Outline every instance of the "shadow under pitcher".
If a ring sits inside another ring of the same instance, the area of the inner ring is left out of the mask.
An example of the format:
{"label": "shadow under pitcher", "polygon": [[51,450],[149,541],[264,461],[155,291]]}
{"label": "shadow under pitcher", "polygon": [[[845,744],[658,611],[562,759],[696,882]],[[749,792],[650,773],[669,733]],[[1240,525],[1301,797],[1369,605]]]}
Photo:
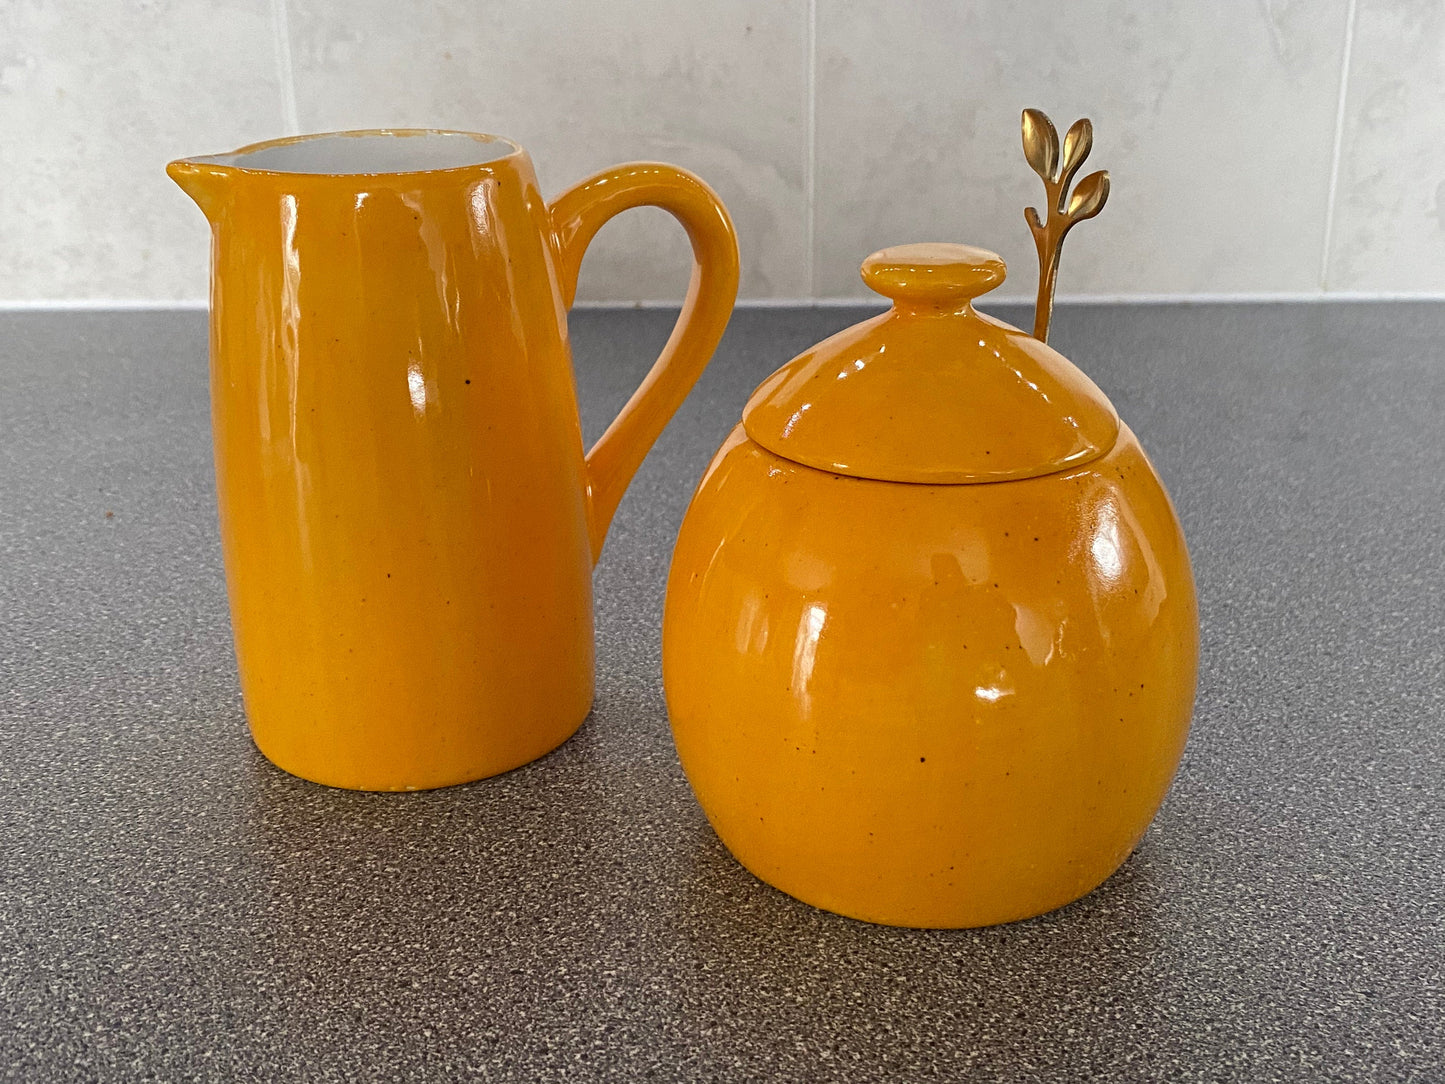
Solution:
{"label": "shadow under pitcher", "polygon": [[[695,176],[665,164],[633,163],[602,172],[545,203],[526,151],[506,139],[460,132],[376,131],[304,136],[171,163],[167,172],[202,208],[212,227],[210,376],[221,533],[242,691],[253,738],[269,760],[295,775],[327,785],[370,790],[422,789],[476,780],[520,766],[564,743],[589,713],[594,687],[591,571],[623,492],[652,443],[700,374],[722,335],[736,296],[739,258],[732,224],[715,194]],[[590,452],[584,454],[565,324],[584,250],[603,222],[639,204],[665,208],[687,229],[696,262],[675,332],[646,379]]]}

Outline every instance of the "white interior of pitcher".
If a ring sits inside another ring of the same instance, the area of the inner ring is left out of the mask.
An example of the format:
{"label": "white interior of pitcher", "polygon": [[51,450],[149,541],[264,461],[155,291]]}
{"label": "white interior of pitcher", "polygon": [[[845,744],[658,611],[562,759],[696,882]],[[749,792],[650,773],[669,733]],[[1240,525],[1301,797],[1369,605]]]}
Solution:
{"label": "white interior of pitcher", "polygon": [[188,159],[193,162],[274,172],[307,174],[385,174],[454,169],[486,164],[520,151],[516,144],[498,137],[464,132],[431,130],[380,130],[376,131],[331,133],[265,144],[228,154],[214,155]]}

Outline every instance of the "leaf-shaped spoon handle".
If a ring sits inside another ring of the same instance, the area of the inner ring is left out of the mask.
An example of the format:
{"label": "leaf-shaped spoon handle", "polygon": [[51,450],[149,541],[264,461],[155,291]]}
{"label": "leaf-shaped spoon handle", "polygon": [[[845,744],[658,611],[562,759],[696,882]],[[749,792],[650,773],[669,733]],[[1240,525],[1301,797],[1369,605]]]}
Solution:
{"label": "leaf-shaped spoon handle", "polygon": [[1090,175],[1078,184],[1069,200],[1066,212],[1070,226],[1078,222],[1096,216],[1102,209],[1107,199],[1110,186],[1110,178],[1107,171],[1100,171]]}
{"label": "leaf-shaped spoon handle", "polygon": [[1039,110],[1025,109],[1022,116],[1022,134],[1025,157],[1031,168],[1047,183],[1052,181],[1057,171],[1059,154],[1059,142],[1056,130],[1049,118]]}
{"label": "leaf-shaped spoon handle", "polygon": [[1091,121],[1087,118],[1081,118],[1070,127],[1065,137],[1063,155],[1063,166],[1061,174],[1062,189],[1066,191],[1075,174],[1087,158],[1092,148],[1093,134]]}
{"label": "leaf-shaped spoon handle", "polygon": [[1021,121],[1023,145],[1026,161],[1045,183],[1047,218],[1041,221],[1039,213],[1034,207],[1025,208],[1025,218],[1035,242],[1040,265],[1034,336],[1046,343],[1051,319],[1062,241],[1074,224],[1096,216],[1103,208],[1109,195],[1110,179],[1107,171],[1096,172],[1086,177],[1070,192],[1071,181],[1092,150],[1093,132],[1091,123],[1086,117],[1077,121],[1068,129],[1063,145],[1061,162],[1057,131],[1048,117],[1037,109],[1025,109]]}

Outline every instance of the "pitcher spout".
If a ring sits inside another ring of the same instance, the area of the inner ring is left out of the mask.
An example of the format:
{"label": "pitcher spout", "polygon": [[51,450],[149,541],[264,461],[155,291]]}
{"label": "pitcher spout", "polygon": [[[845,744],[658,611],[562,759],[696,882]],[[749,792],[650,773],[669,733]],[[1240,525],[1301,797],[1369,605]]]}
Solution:
{"label": "pitcher spout", "polygon": [[194,159],[181,159],[169,163],[166,168],[168,174],[186,194],[190,196],[210,221],[214,222],[223,199],[231,184],[236,169],[209,161]]}

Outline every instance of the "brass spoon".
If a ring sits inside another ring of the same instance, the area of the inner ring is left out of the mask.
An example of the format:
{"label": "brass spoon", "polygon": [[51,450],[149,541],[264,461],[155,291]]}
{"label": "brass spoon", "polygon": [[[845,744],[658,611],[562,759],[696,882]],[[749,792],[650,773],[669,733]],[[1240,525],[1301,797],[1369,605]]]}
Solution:
{"label": "brass spoon", "polygon": [[1047,219],[1042,223],[1035,207],[1026,208],[1024,214],[1035,241],[1040,267],[1034,334],[1041,341],[1047,342],[1056,285],[1059,257],[1064,237],[1076,223],[1094,217],[1103,209],[1110,191],[1110,177],[1106,170],[1087,175],[1070,194],[1068,186],[1092,149],[1093,134],[1091,121],[1086,118],[1076,121],[1066,133],[1061,162],[1059,142],[1055,127],[1043,111],[1025,108],[1022,115],[1022,139],[1026,161],[1044,182],[1047,198]]}

